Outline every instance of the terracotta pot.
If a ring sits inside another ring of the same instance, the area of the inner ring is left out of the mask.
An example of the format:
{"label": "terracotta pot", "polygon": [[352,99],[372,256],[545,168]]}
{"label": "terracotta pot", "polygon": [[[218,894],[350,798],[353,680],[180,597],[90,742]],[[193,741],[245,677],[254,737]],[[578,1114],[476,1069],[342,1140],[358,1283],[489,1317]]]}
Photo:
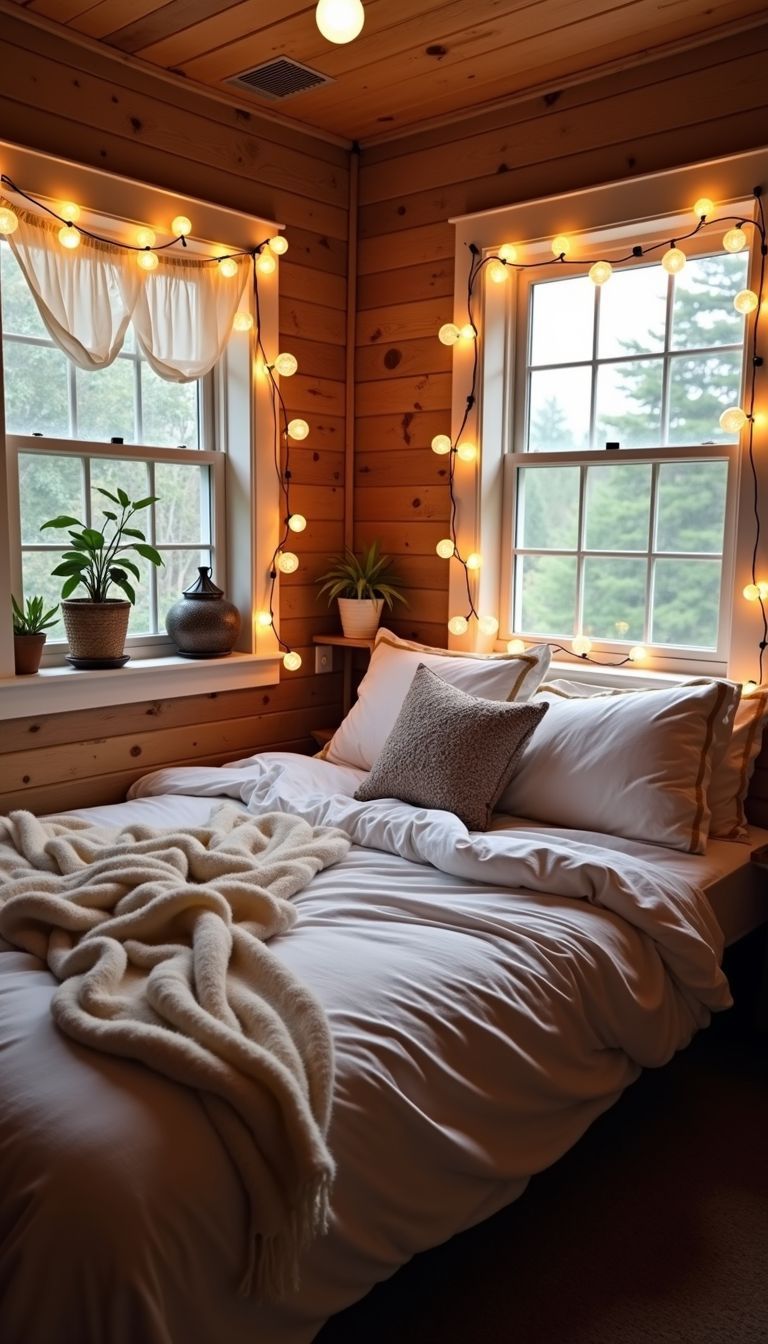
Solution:
{"label": "terracotta pot", "polygon": [[85,599],[66,599],[60,602],[66,634],[72,657],[92,662],[122,659],[131,606],[128,600],[109,600],[98,603]]}
{"label": "terracotta pot", "polygon": [[39,670],[44,645],[46,641],[46,636],[44,632],[35,634],[14,634],[14,646],[15,668],[16,675],[29,675],[36,674]]}
{"label": "terracotta pot", "polygon": [[338,603],[341,622],[344,636],[348,638],[366,639],[373,638],[378,627],[384,603],[384,599],[345,599],[339,598]]}

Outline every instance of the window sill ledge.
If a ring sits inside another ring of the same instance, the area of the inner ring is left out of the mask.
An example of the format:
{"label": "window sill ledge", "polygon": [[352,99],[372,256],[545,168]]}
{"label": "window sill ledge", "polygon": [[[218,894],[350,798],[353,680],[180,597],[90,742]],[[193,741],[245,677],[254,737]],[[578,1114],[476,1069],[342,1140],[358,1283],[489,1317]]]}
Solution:
{"label": "window sill ledge", "polygon": [[145,700],[173,698],[278,684],[280,677],[280,658],[236,653],[223,658],[197,661],[175,656],[150,659],[136,659],[119,669],[84,671],[66,667],[46,667],[34,676],[0,678],[0,720],[141,702]]}

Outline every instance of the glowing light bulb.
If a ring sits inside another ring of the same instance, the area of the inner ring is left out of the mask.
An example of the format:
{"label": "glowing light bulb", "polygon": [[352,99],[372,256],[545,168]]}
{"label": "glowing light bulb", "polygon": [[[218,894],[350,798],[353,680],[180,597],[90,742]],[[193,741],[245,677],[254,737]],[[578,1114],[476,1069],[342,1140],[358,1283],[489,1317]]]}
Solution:
{"label": "glowing light bulb", "polygon": [[493,616],[481,616],[478,621],[478,627],[481,633],[487,636],[495,636],[498,632],[499,626],[499,622],[497,618]]}
{"label": "glowing light bulb", "polygon": [[750,583],[743,588],[742,593],[743,597],[748,601],[753,602],[757,601],[760,596],[760,591],[757,585],[758,584]]}
{"label": "glowing light bulb", "polygon": [[757,683],[753,680],[750,679],[742,683],[742,696],[748,696],[754,693],[757,688]]}
{"label": "glowing light bulb", "polygon": [[524,641],[519,638],[512,638],[507,643],[506,647],[509,654],[515,655],[519,655],[525,652],[526,646]]}
{"label": "glowing light bulb", "polygon": [[610,263],[605,261],[598,261],[589,269],[589,277],[596,286],[601,286],[612,276],[613,269]]}
{"label": "glowing light bulb", "polygon": [[518,249],[513,244],[503,244],[498,250],[498,254],[500,258],[508,263],[512,263],[516,262],[518,254]]}
{"label": "glowing light bulb", "polygon": [[487,273],[488,277],[493,283],[500,284],[504,283],[507,278],[507,268],[500,260],[494,260],[489,263],[487,267]]}
{"label": "glowing light bulb", "polygon": [[150,250],[144,250],[136,254],[137,264],[142,270],[149,272],[153,271],[159,266],[159,259],[156,253]]}
{"label": "glowing light bulb", "polygon": [[192,230],[192,224],[189,218],[184,215],[178,215],[171,221],[171,230],[174,236],[179,237],[188,237]]}
{"label": "glowing light bulb", "polygon": [[283,657],[283,666],[289,671],[296,671],[300,669],[302,665],[302,658],[296,651],[290,650]]}
{"label": "glowing light bulb", "polygon": [[747,416],[741,407],[731,407],[723,411],[719,418],[719,425],[726,433],[738,433],[743,427],[747,420]]}
{"label": "glowing light bulb", "polygon": [[279,571],[283,573],[288,574],[295,572],[299,567],[299,561],[298,557],[295,553],[288,551],[281,551],[276,558],[276,566]]}
{"label": "glowing light bulb", "polygon": [[328,41],[338,44],[345,44],[355,39],[364,27],[365,15],[361,0],[318,0],[315,17],[317,26],[320,32]]}
{"label": "glowing light bulb", "polygon": [[299,513],[295,513],[290,515],[288,519],[288,526],[290,530],[296,533],[303,532],[307,526],[307,521],[305,516]]}
{"label": "glowing light bulb", "polygon": [[557,235],[553,240],[551,246],[553,254],[557,257],[564,255],[567,256],[571,250],[571,241],[566,235]]}
{"label": "glowing light bulb", "polygon": [[239,311],[234,314],[233,325],[234,330],[240,332],[246,332],[251,330],[254,324],[253,316],[249,313],[244,311]]}
{"label": "glowing light bulb", "polygon": [[291,377],[298,371],[298,360],[291,354],[286,352],[278,355],[274,362],[274,367],[279,374],[283,377]]}
{"label": "glowing light bulb", "polygon": [[224,257],[218,263],[218,269],[220,274],[226,278],[232,278],[237,274],[238,266],[234,257]]}
{"label": "glowing light bulb", "polygon": [[722,242],[725,250],[731,253],[736,253],[744,249],[747,244],[747,235],[741,227],[737,226],[728,229],[723,236]]}
{"label": "glowing light bulb", "polygon": [[694,215],[699,221],[702,217],[706,218],[714,212],[715,208],[714,202],[710,198],[702,197],[694,203],[693,210]]}
{"label": "glowing light bulb", "polygon": [[0,234],[6,236],[15,232],[18,227],[19,221],[14,211],[7,207],[0,207]]}
{"label": "glowing light bulb", "polygon": [[455,546],[453,540],[449,538],[439,540],[436,546],[436,552],[439,557],[445,559],[451,559],[455,552]]}
{"label": "glowing light bulb", "polygon": [[154,230],[148,227],[142,227],[137,230],[136,237],[136,244],[142,248],[154,248],[156,240],[156,235]]}
{"label": "glowing light bulb", "polygon": [[268,240],[268,246],[275,255],[283,255],[287,252],[289,245],[288,240],[282,235],[276,235]]}
{"label": "glowing light bulb", "polygon": [[768,599],[768,581],[758,581],[758,589],[760,598],[764,601]]}
{"label": "glowing light bulb", "polygon": [[466,618],[462,616],[453,616],[448,622],[448,628],[450,633],[457,636],[465,634],[468,629],[468,622]]}
{"label": "glowing light bulb", "polygon": [[301,441],[307,438],[309,434],[309,426],[305,420],[298,418],[290,421],[287,428],[289,436],[296,441]]}
{"label": "glowing light bulb", "polygon": [[272,250],[262,250],[256,259],[255,265],[258,272],[263,275],[268,275],[275,272],[277,265]]}
{"label": "glowing light bulb", "polygon": [[434,436],[431,442],[432,451],[439,455],[444,455],[450,452],[452,447],[452,443],[450,437],[444,434]]}
{"label": "glowing light bulb", "polygon": [[482,564],[482,557],[480,553],[472,552],[467,557],[465,562],[467,570],[476,571],[480,569]]}
{"label": "glowing light bulb", "polygon": [[643,661],[647,655],[646,649],[643,646],[637,645],[630,648],[629,655],[630,660],[636,662]]}
{"label": "glowing light bulb", "polygon": [[265,629],[271,627],[273,623],[271,615],[269,611],[259,611],[256,615],[255,620],[255,624],[258,628]]}
{"label": "glowing light bulb", "polygon": [[572,651],[579,656],[584,656],[588,655],[592,648],[592,641],[586,636],[580,635],[572,640]]}
{"label": "glowing light bulb", "polygon": [[80,207],[75,203],[71,201],[66,201],[60,204],[58,212],[61,218],[69,223],[73,224],[77,222],[80,216]]}
{"label": "glowing light bulb", "polygon": [[757,308],[759,301],[758,295],[753,291],[748,288],[738,292],[734,298],[733,302],[735,310],[744,315],[748,315]]}
{"label": "glowing light bulb", "polygon": [[664,254],[661,259],[661,264],[667,273],[672,274],[679,274],[685,266],[686,262],[686,255],[682,250],[676,247],[670,247]]}
{"label": "glowing light bulb", "polygon": [[80,234],[76,227],[72,224],[64,224],[58,232],[58,237],[61,245],[70,250],[76,249],[80,244]]}
{"label": "glowing light bulb", "polygon": [[471,462],[475,460],[477,456],[477,448],[472,442],[465,442],[458,445],[457,454],[460,459],[465,462]]}
{"label": "glowing light bulb", "polygon": [[460,329],[456,324],[451,322],[442,325],[438,332],[438,338],[440,342],[447,346],[452,346],[458,341],[460,334]]}
{"label": "glowing light bulb", "polygon": [[474,340],[477,334],[474,326],[470,323],[465,323],[460,329],[459,335],[462,340]]}

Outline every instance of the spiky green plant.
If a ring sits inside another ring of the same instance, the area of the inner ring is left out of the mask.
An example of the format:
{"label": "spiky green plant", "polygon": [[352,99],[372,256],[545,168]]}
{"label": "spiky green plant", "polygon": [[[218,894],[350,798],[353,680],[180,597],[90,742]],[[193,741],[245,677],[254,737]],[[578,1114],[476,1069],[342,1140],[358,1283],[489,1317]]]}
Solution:
{"label": "spiky green plant", "polygon": [[13,622],[13,633],[19,635],[35,635],[43,633],[50,626],[55,624],[58,604],[46,612],[44,608],[44,600],[42,596],[35,596],[26,598],[26,610],[22,608],[12,594]]}
{"label": "spiky green plant", "polygon": [[51,573],[64,578],[61,595],[66,600],[80,584],[85,588],[88,600],[95,602],[106,602],[112,584],[117,585],[132,604],[136,602],[136,594],[128,574],[139,580],[141,576],[139,568],[124,552],[132,550],[153,565],[159,566],[164,563],[158,551],[148,543],[143,531],[128,525],[136,513],[157,502],[157,497],[151,496],[134,502],[119,488],[116,495],[97,487],[99,493],[120,508],[120,516],[109,510],[102,510],[106,522],[102,530],[97,530],[68,515],[62,515],[43,524],[41,528],[69,528],[70,549],[63,554],[62,561]]}
{"label": "spiky green plant", "polygon": [[383,599],[390,611],[397,600],[407,605],[406,599],[392,583],[396,576],[392,568],[390,556],[379,555],[378,542],[374,541],[368,549],[363,551],[360,557],[347,548],[344,553],[331,557],[331,568],[317,580],[321,584],[320,593],[327,593],[329,606],[336,598],[367,599]]}

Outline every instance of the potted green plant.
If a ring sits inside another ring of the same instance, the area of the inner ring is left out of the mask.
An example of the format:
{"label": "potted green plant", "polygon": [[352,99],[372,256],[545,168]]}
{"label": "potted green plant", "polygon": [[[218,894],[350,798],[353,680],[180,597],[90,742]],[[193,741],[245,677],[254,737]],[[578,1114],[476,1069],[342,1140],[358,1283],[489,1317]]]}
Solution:
{"label": "potted green plant", "polygon": [[391,557],[380,555],[378,542],[374,541],[359,557],[348,548],[341,554],[331,557],[331,567],[319,579],[321,593],[327,593],[329,605],[337,598],[343,633],[348,638],[372,638],[378,626],[384,604],[392,611],[395,600],[408,604],[404,597],[392,583],[396,576],[391,566]]}
{"label": "potted green plant", "polygon": [[25,610],[20,605],[12,594],[15,671],[17,675],[32,675],[39,671],[43,649],[46,639],[46,629],[55,623],[58,604],[46,612],[43,597],[37,595],[26,599]]}
{"label": "potted green plant", "polygon": [[[144,532],[132,525],[135,515],[157,501],[154,495],[133,502],[121,488],[115,494],[98,487],[98,492],[117,507],[119,514],[105,508],[103,530],[95,529],[68,515],[62,515],[43,524],[41,529],[69,529],[69,547],[52,573],[63,578],[61,608],[70,651],[68,659],[76,667],[120,667],[128,660],[123,651],[131,606],[137,598],[131,579],[141,580],[140,570],[128,553],[134,552],[155,566],[164,564],[159,552],[147,542]],[[71,594],[81,585],[88,596],[72,598]],[[122,591],[124,598],[109,597],[113,585]]]}

